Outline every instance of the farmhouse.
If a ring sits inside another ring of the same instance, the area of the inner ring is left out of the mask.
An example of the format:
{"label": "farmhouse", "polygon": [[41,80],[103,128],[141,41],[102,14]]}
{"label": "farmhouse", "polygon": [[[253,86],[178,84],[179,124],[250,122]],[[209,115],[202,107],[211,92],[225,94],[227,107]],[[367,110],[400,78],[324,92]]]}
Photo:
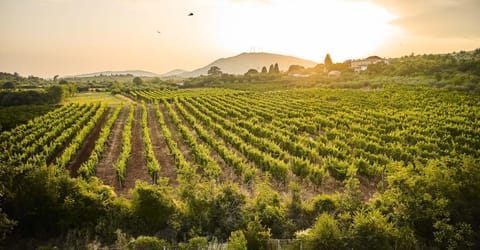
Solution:
{"label": "farmhouse", "polygon": [[382,58],[377,56],[371,56],[364,59],[354,60],[351,61],[351,66],[354,70],[356,72],[367,70],[368,66],[369,65],[379,63],[384,63],[388,64],[388,60]]}

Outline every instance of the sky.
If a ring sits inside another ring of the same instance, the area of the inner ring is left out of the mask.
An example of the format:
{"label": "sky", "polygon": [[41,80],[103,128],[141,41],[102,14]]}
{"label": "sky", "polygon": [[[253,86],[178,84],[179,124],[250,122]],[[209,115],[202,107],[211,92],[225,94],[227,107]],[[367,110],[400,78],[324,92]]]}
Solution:
{"label": "sky", "polygon": [[480,47],[480,0],[472,0],[256,0],[0,0],[0,72],[17,72],[24,76],[31,75],[50,78],[56,75],[70,75],[111,70],[144,70],[161,73],[176,69],[191,70],[202,67],[219,58],[232,56],[244,52],[268,52],[295,56],[322,63],[326,53],[330,53],[334,62],[376,55],[388,58],[412,54],[447,53],[452,51],[471,50]]}

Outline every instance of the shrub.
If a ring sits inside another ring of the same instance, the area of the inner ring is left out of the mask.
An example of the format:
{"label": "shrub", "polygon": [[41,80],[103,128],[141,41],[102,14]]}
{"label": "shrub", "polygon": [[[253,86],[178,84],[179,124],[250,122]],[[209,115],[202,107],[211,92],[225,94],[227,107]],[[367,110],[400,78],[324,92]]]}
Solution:
{"label": "shrub", "polygon": [[165,248],[163,247],[168,247],[169,245],[168,243],[155,237],[145,236],[141,236],[136,239],[133,240],[128,243],[128,249],[135,250],[154,250],[158,249],[160,250]]}
{"label": "shrub", "polygon": [[240,230],[232,232],[228,240],[228,250],[246,250],[247,248],[247,241],[242,231]]}
{"label": "shrub", "polygon": [[341,232],[335,219],[329,214],[323,213],[318,217],[316,222],[312,229],[310,230],[304,235],[302,240],[305,240],[306,249],[316,249],[320,250],[325,249],[336,249],[340,248],[342,242],[341,239]]}

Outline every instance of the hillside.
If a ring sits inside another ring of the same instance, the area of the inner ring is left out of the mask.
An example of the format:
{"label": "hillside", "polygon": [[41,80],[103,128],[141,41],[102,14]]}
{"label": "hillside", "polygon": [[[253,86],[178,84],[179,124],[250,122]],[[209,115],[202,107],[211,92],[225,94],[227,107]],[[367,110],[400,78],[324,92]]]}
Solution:
{"label": "hillside", "polygon": [[170,77],[179,75],[183,74],[188,73],[188,71],[181,69],[174,69],[176,70],[172,70],[168,72],[161,74],[161,77]]}
{"label": "hillside", "polygon": [[249,70],[247,69],[256,69],[260,71],[263,66],[269,67],[269,65],[273,64],[278,63],[280,70],[284,71],[287,70],[290,65],[294,64],[301,65],[305,67],[312,67],[318,64],[312,61],[303,59],[296,57],[277,54],[267,53],[242,53],[233,57],[223,58],[219,59],[205,66],[187,73],[180,74],[181,76],[190,77],[194,77],[202,75],[206,75],[208,71],[212,66],[216,66],[220,68],[222,72],[232,74],[243,74]]}

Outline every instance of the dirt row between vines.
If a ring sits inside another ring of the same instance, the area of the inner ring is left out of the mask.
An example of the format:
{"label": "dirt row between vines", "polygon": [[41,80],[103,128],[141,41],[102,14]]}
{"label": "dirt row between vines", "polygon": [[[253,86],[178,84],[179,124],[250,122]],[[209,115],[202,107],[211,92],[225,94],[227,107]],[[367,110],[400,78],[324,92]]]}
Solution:
{"label": "dirt row between vines", "polygon": [[124,105],[117,119],[114,123],[109,136],[107,145],[105,147],[103,154],[96,168],[96,176],[102,180],[105,185],[113,186],[114,190],[119,190],[119,185],[114,166],[117,160],[121,150],[122,143],[122,139],[123,131],[127,117],[128,117],[129,107],[128,105]]}
{"label": "dirt row between vines", "polygon": [[141,105],[137,104],[135,106],[134,117],[132,126],[132,130],[131,153],[127,163],[126,176],[124,187],[118,190],[117,194],[129,196],[128,190],[134,189],[136,180],[141,180],[147,182],[151,182],[151,177],[149,176],[146,161],[145,145],[144,144],[142,124],[142,109]]}
{"label": "dirt row between vines", "polygon": [[177,170],[173,158],[170,154],[159,124],[158,119],[155,108],[152,103],[147,106],[147,119],[151,141],[155,157],[159,163],[160,169],[159,176],[168,178],[168,185],[175,187],[178,185],[177,176]]}
{"label": "dirt row between vines", "polygon": [[102,128],[112,113],[111,108],[107,108],[102,115],[102,116],[97,123],[85,140],[72,162],[69,164],[68,168],[70,172],[70,176],[74,177],[78,177],[78,170],[82,163],[88,160],[92,152],[96,142],[99,137]]}
{"label": "dirt row between vines", "polygon": [[[130,157],[127,163],[127,169],[125,182],[123,188],[119,186],[115,170],[114,165],[121,151],[123,130],[128,114],[128,110],[129,106],[125,105],[120,113],[119,117],[113,126],[103,157],[97,167],[97,176],[102,179],[104,184],[112,186],[118,195],[130,197],[129,190],[135,187],[135,181],[142,180],[151,183],[151,178],[148,173],[143,135],[142,122],[142,109],[138,102],[135,106],[134,118],[132,126],[132,149]],[[160,169],[159,176],[168,178],[168,184],[174,188],[178,185],[177,176],[177,169],[173,157],[171,156],[158,122],[158,118],[153,104],[147,104],[147,122],[154,154],[160,165]],[[253,190],[251,185],[244,184],[241,178],[234,173],[232,168],[227,165],[214,149],[207,145],[199,137],[196,132],[179,112],[177,107],[172,104],[173,109],[195,137],[198,143],[205,145],[209,150],[210,154],[217,162],[221,167],[223,171],[222,181],[234,181],[245,191],[251,195]],[[159,103],[159,108],[164,117],[164,121],[179,149],[190,164],[194,164],[194,157],[189,147],[184,140],[174,124],[163,103]],[[324,193],[331,193],[343,189],[343,185],[331,177],[326,177],[323,184],[317,190],[307,181],[302,183],[302,196],[311,198],[317,194]],[[214,138],[235,152],[239,157],[243,158],[248,165],[255,166],[252,162],[248,161],[245,156],[217,135],[210,128],[206,128],[202,122],[198,121],[208,132]],[[284,196],[288,195],[288,190],[284,184],[277,183],[272,179],[272,188]],[[301,181],[290,173],[290,180],[301,183]],[[256,176],[262,177],[265,173],[262,171],[257,171]],[[108,119],[104,115],[102,124]],[[88,141],[93,141],[92,148],[96,139],[89,139]],[[189,109],[182,105],[186,110],[190,113]],[[101,126],[94,129],[100,131]],[[95,134],[90,137],[95,138]]]}
{"label": "dirt row between vines", "polygon": [[166,108],[163,103],[160,103],[160,109],[164,117],[164,120],[167,127],[168,127],[173,138],[177,144],[179,149],[182,153],[183,154],[186,161],[192,164],[194,163],[194,158],[191,152],[189,147],[185,142],[182,137],[180,133],[176,128],[174,124],[172,119],[166,110]]}

